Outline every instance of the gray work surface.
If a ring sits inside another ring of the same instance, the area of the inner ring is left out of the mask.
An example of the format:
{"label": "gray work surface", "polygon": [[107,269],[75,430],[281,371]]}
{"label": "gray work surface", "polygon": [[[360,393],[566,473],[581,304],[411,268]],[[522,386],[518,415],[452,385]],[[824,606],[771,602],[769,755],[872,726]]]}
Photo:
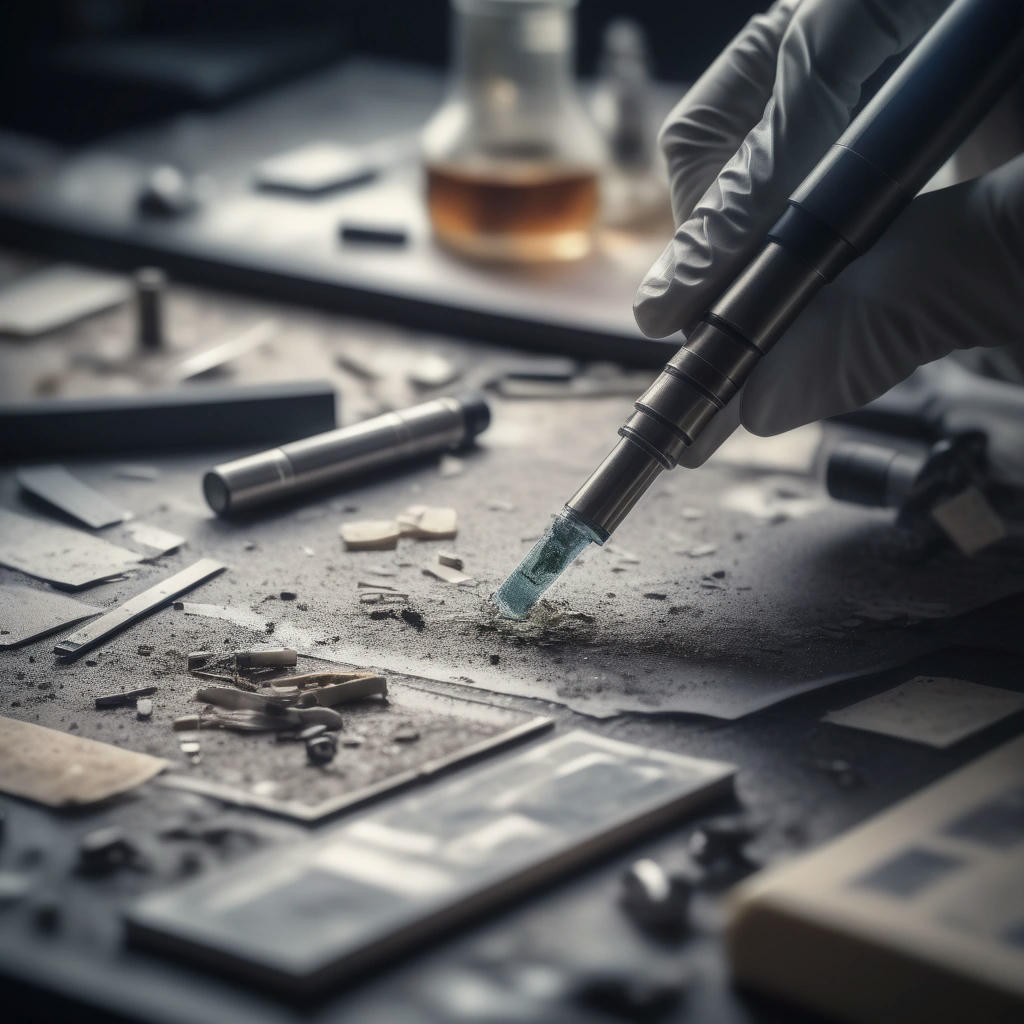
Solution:
{"label": "gray work surface", "polygon": [[[619,550],[589,551],[552,594],[541,618],[520,626],[496,622],[485,597],[610,445],[631,401],[623,398],[551,401],[493,399],[493,424],[455,476],[441,476],[436,459],[232,523],[213,518],[199,492],[202,469],[242,452],[77,461],[68,468],[141,520],[184,535],[188,544],[127,577],[78,592],[77,597],[106,610],[203,556],[222,560],[229,570],[185,597],[185,609],[165,608],[70,665],[55,665],[52,637],[0,654],[0,713],[169,758],[176,772],[191,771],[169,722],[196,705],[182,659],[190,649],[228,649],[292,638],[342,666],[363,665],[435,692],[554,719],[558,733],[571,728],[738,765],[737,798],[714,813],[744,810],[763,824],[748,853],[760,865],[807,850],[1021,731],[1020,715],[944,751],[822,723],[822,715],[924,673],[1021,690],[1021,557],[1010,545],[970,564],[948,553],[920,567],[899,564],[887,513],[831,506],[812,475],[761,471],[722,463],[666,477],[614,539]],[[0,908],[0,969],[8,980],[6,997],[51,1020],[63,998],[132,1019],[167,1021],[286,1021],[615,1020],[564,1001],[565,981],[611,971],[653,986],[689,975],[689,988],[662,1019],[737,1022],[801,1019],[795,1010],[732,990],[720,942],[723,883],[698,892],[690,935],[677,943],[656,942],[638,929],[617,904],[620,871],[637,855],[681,864],[696,818],[567,879],[319,1002],[304,1006],[123,945],[119,910],[139,895],[180,879],[186,851],[196,871],[309,834],[300,824],[153,784],[95,810],[57,813],[6,797],[0,871],[28,874],[34,888],[28,900]],[[470,380],[509,354],[494,348],[182,288],[169,297],[168,332],[177,355],[273,314],[282,325],[272,343],[240,359],[233,379],[254,381],[323,375],[337,383],[344,423],[418,398],[404,378],[418,354],[430,349],[462,363]],[[160,383],[172,357],[134,358],[131,310],[123,307],[31,343],[0,339],[0,398],[98,393]],[[455,541],[401,541],[397,552],[345,552],[337,532],[341,521],[395,515],[411,504],[451,505],[460,515]],[[202,733],[209,755],[195,770],[235,782],[269,781],[288,758],[266,759],[269,736]],[[93,879],[73,872],[77,837],[106,823],[120,825],[145,849],[150,867]],[[422,632],[401,617],[370,618],[381,606],[359,604],[356,582],[382,566],[424,620]],[[152,720],[138,721],[132,708],[95,711],[96,694],[157,684]],[[440,549],[457,551],[478,586],[458,589],[421,574]],[[7,466],[0,480],[0,506],[29,515],[48,514],[25,501]],[[362,772],[377,746],[338,751],[339,787]],[[49,896],[61,906],[61,921],[51,934],[33,925],[33,910]],[[157,832],[179,819],[221,839],[170,841]],[[336,364],[342,355],[382,373],[374,389]],[[160,473],[153,481],[117,475],[121,463],[153,465]],[[737,717],[737,706],[764,704],[795,685],[807,692]],[[749,487],[776,504],[767,519],[753,515]],[[305,771],[301,746],[291,745],[291,786]],[[721,717],[679,712],[685,701],[720,710]],[[0,281],[27,265],[0,255]],[[46,585],[0,569],[0,583]],[[415,744],[396,753],[392,743],[386,756],[416,760]],[[679,553],[714,543],[711,556]],[[827,770],[837,759],[850,764],[848,773]],[[101,533],[120,544],[120,526]]]}

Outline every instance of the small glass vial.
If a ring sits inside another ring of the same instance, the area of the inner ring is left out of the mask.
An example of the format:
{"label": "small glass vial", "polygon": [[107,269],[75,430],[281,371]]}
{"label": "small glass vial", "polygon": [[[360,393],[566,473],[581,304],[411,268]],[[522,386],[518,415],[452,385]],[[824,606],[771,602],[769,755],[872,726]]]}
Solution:
{"label": "small glass vial", "polygon": [[428,212],[437,240],[460,254],[483,260],[525,262],[578,259],[589,251],[599,207],[599,176],[604,158],[604,142],[579,101],[573,77],[574,13],[576,0],[453,0],[455,65],[448,97],[424,129],[422,140]]}

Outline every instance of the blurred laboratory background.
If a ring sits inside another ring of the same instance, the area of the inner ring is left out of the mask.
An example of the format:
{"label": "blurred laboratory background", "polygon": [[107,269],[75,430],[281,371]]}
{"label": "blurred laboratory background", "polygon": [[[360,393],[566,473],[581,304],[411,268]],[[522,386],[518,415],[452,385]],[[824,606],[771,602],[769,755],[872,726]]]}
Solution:
{"label": "blurred laboratory background", "polygon": [[633,290],[672,231],[666,179],[656,141],[658,125],[691,82],[758,6],[748,0],[667,3],[617,0],[430,0],[426,2],[326,0],[205,4],[188,0],[47,0],[6,4],[0,55],[0,241],[30,251],[124,271],[155,264],[176,280],[266,294],[415,328],[578,356],[655,366],[664,359],[662,345],[643,345],[631,313]]}

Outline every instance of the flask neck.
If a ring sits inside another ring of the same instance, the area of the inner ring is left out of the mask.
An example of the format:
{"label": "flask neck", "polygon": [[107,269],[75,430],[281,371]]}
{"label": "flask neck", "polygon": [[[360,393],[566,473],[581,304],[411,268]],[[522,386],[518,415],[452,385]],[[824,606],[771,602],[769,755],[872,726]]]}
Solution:
{"label": "flask neck", "polygon": [[553,97],[573,93],[574,47],[573,14],[574,4],[553,0],[549,3],[514,0],[457,0],[454,4],[455,88],[487,104],[529,106],[533,102],[550,103]]}

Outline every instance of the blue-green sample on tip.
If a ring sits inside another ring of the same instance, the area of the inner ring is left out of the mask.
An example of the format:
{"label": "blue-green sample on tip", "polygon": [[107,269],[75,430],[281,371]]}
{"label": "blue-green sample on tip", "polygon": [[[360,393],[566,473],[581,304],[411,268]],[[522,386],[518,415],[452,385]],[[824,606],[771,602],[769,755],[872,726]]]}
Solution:
{"label": "blue-green sample on tip", "polygon": [[556,515],[550,527],[492,597],[504,617],[519,619],[526,617],[544,592],[591,542],[601,543],[602,539],[588,526],[567,510]]}

